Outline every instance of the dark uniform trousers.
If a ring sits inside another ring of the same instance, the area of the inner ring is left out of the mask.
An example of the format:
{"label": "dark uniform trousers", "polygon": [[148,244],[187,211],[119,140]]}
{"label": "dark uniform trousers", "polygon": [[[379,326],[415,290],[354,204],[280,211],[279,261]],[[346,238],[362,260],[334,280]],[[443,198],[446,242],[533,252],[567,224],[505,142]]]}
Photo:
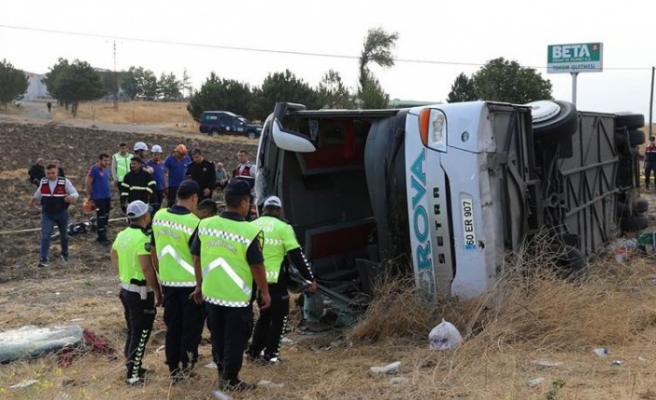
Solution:
{"label": "dark uniform trousers", "polygon": [[198,349],[202,338],[205,316],[204,306],[196,304],[190,296],[194,289],[193,287],[173,287],[163,286],[164,321],[167,328],[165,353],[170,372],[174,374],[178,372],[181,363],[182,369],[186,370],[194,365],[198,358]]}
{"label": "dark uniform trousers", "polygon": [[143,374],[142,363],[145,355],[146,345],[149,339],[156,314],[156,309],[154,303],[154,292],[149,292],[146,299],[142,300],[140,294],[121,289],[120,294],[120,298],[124,308],[124,314],[128,330],[125,346],[124,353],[126,360],[127,374],[127,378],[140,378]]}
{"label": "dark uniform trousers", "polygon": [[244,354],[252,331],[253,323],[253,312],[252,303],[247,307],[227,307],[206,303],[207,307],[208,317],[211,328],[211,337],[213,353],[213,357],[218,367],[220,380],[221,379],[232,384],[238,381],[238,376],[242,367]]}
{"label": "dark uniform trousers", "polygon": [[106,198],[102,199],[93,199],[94,204],[97,209],[96,213],[97,217],[97,225],[98,241],[107,241],[107,228],[108,220],[111,209],[111,198]]}
{"label": "dark uniform trousers", "polygon": [[[164,195],[164,190],[156,190],[154,194],[154,201],[151,205],[153,209],[153,215],[161,208],[163,207]],[[174,201],[173,205],[175,203],[175,199]]]}
{"label": "dark uniform trousers", "polygon": [[279,356],[282,337],[289,313],[289,295],[286,285],[282,283],[268,283],[271,300],[271,304],[269,308],[261,312],[254,329],[253,336],[250,347],[248,351],[248,355],[253,358],[258,358],[264,349],[264,358],[268,360]]}

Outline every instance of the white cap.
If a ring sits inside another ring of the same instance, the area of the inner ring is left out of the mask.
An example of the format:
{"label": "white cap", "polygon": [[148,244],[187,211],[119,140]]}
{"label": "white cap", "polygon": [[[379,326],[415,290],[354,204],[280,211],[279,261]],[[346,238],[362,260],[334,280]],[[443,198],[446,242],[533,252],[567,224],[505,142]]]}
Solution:
{"label": "white cap", "polygon": [[275,196],[269,196],[265,201],[263,205],[264,207],[271,206],[278,207],[282,208],[282,203],[279,197]]}
{"label": "white cap", "polygon": [[134,146],[134,151],[143,150],[148,150],[146,143],[142,142],[136,142]]}
{"label": "white cap", "polygon": [[131,219],[138,218],[153,210],[152,208],[139,199],[128,204],[126,212],[127,217]]}
{"label": "white cap", "polygon": [[162,147],[158,145],[153,145],[151,149],[151,153],[162,153]]}

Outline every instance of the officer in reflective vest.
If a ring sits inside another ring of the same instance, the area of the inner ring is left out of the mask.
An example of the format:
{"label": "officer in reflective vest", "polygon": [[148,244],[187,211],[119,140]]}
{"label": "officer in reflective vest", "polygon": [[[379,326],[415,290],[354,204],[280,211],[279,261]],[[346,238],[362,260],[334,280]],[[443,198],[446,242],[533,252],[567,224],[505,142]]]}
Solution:
{"label": "officer in reflective vest", "polygon": [[280,361],[279,357],[281,341],[289,312],[289,296],[284,275],[281,271],[286,262],[288,256],[305,279],[312,282],[309,291],[316,292],[316,283],[305,256],[296,238],[292,226],[281,218],[282,208],[282,202],[277,196],[271,196],[264,201],[263,208],[263,215],[251,222],[262,230],[265,238],[263,249],[264,261],[271,300],[271,307],[261,313],[255,325],[252,341],[247,353],[248,360],[266,364],[276,364]]}
{"label": "officer in reflective vest", "polygon": [[155,269],[152,264],[150,238],[146,228],[151,222],[150,207],[142,201],[138,200],[127,205],[126,213],[131,225],[118,234],[112,246],[111,257],[112,265],[118,270],[121,283],[120,298],[123,305],[128,331],[125,346],[125,353],[127,372],[127,384],[132,385],[144,382],[148,371],[142,368],[143,359],[156,314],[156,308],[162,304],[162,297]]}
{"label": "officer in reflective vest", "polygon": [[112,157],[112,163],[111,168],[113,181],[116,187],[118,188],[123,180],[123,178],[130,170],[130,161],[133,155],[128,151],[128,147],[126,143],[119,143],[119,152],[115,153]]}
{"label": "officer in reflective vest", "polygon": [[194,257],[197,287],[193,298],[200,303],[202,298],[207,304],[208,316],[211,328],[212,351],[218,367],[220,387],[224,390],[250,390],[257,386],[239,380],[239,373],[242,367],[244,354],[252,331],[253,317],[252,304],[257,297],[254,280],[261,293],[260,311],[266,310],[270,305],[271,299],[269,295],[261,247],[262,238],[261,229],[243,219],[250,209],[250,186],[241,180],[229,183],[224,192],[226,210],[221,215],[202,219],[194,235],[191,252]]}
{"label": "officer in reflective vest", "polygon": [[152,226],[152,248],[153,260],[158,271],[163,293],[164,321],[167,327],[165,346],[166,362],[169,368],[171,379],[175,383],[190,376],[197,359],[205,315],[202,304],[197,304],[191,297],[196,285],[192,256],[190,252],[191,238],[200,220],[194,213],[198,202],[200,191],[199,185],[195,181],[187,180],[180,185],[177,191],[176,203],[167,209],[160,209],[154,216]]}

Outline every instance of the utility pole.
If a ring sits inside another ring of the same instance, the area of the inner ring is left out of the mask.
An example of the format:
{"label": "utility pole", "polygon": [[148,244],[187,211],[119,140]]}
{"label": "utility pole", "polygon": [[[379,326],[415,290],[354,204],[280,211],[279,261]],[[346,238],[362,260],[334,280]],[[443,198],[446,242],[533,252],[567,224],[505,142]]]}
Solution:
{"label": "utility pole", "polygon": [[118,81],[116,67],[116,43],[114,39],[113,44],[114,68],[113,76],[114,92],[114,107],[115,111],[118,111]]}

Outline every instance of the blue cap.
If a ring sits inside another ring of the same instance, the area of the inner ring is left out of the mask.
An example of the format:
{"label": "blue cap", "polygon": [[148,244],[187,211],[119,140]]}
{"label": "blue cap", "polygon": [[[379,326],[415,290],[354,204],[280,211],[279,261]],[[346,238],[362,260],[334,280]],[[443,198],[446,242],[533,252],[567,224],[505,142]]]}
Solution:
{"label": "blue cap", "polygon": [[245,181],[236,179],[232,179],[224,190],[224,194],[226,195],[239,197],[243,196],[247,196],[251,195],[251,189],[249,184]]}

